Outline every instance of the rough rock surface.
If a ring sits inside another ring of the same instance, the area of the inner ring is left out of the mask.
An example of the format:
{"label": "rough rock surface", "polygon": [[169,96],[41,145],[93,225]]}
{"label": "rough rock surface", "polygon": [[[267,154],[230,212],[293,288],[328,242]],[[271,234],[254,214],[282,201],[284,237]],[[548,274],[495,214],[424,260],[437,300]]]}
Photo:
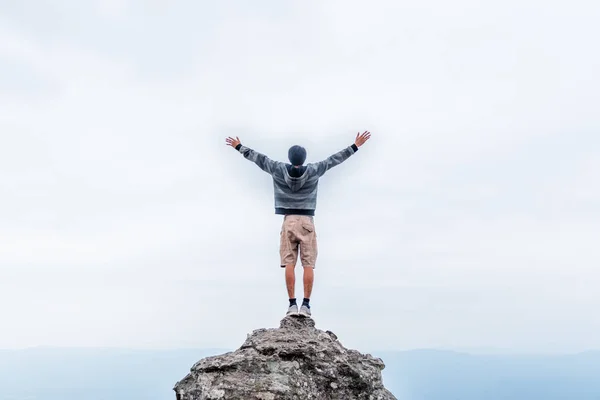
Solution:
{"label": "rough rock surface", "polygon": [[189,374],[175,385],[174,389],[179,400],[214,400],[218,399],[269,400],[312,400],[331,399],[350,400],[354,399],[377,400],[386,400],[397,399],[383,386],[381,373],[385,366],[381,359],[344,348],[332,332],[316,329],[313,318],[284,317],[278,329],[258,329],[248,336],[244,344],[236,351],[203,359],[196,363]]}

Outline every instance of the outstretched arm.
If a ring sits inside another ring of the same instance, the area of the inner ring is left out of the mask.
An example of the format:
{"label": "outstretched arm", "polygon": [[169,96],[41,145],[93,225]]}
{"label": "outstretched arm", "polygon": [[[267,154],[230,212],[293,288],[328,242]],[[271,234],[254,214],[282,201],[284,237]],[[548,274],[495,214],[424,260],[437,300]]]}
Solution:
{"label": "outstretched arm", "polygon": [[226,144],[234,148],[240,152],[247,159],[255,163],[264,171],[272,175],[274,170],[281,163],[270,159],[266,156],[247,147],[242,145],[238,137],[234,138],[230,137],[226,139]]}
{"label": "outstretched arm", "polygon": [[359,147],[363,145],[370,137],[370,132],[366,131],[362,134],[358,133],[357,134],[354,144],[332,155],[325,160],[312,164],[316,169],[319,176],[321,176],[327,171],[335,166],[340,164],[347,159],[352,155],[357,152]]}

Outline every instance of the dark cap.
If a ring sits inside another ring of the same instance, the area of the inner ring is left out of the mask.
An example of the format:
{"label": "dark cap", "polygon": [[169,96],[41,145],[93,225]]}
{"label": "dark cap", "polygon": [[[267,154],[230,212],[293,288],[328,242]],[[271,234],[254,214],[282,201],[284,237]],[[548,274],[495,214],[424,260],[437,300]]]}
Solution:
{"label": "dark cap", "polygon": [[298,145],[294,145],[289,149],[288,153],[288,157],[292,165],[296,166],[303,165],[306,159],[307,152],[304,148]]}

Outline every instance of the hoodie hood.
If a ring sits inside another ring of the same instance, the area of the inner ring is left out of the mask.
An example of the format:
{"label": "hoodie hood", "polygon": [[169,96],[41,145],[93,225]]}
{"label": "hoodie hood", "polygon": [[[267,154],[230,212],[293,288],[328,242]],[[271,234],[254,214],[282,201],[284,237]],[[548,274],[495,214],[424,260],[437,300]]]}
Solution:
{"label": "hoodie hood", "polygon": [[286,170],[286,174],[284,174],[284,178],[287,185],[293,192],[300,190],[304,186],[308,179],[308,173],[306,173],[307,167],[303,166],[296,168],[289,164],[288,163]]}

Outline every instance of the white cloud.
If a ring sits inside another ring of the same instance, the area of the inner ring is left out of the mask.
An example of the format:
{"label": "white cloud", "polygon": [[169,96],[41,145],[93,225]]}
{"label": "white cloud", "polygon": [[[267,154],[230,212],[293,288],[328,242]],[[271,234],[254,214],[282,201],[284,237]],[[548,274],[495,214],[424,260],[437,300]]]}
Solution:
{"label": "white cloud", "polygon": [[[302,143],[309,149],[309,161],[321,159],[351,143],[357,131],[371,129],[374,138],[355,156],[323,177],[316,220],[321,247],[314,298],[320,324],[360,347],[492,346],[517,348],[580,349],[600,346],[594,333],[597,283],[598,189],[594,175],[599,166],[597,53],[588,51],[597,33],[594,4],[513,2],[475,7],[473,2],[419,4],[326,2],[202,5],[183,2],[145,6],[123,1],[94,3],[97,8],[53,6],[43,24],[33,11],[7,10],[0,29],[0,66],[9,65],[30,88],[0,92],[0,283],[0,301],[16,305],[1,317],[11,329],[0,332],[0,348],[33,345],[237,346],[249,330],[276,323],[286,299],[277,253],[280,218],[274,216],[270,178],[223,144],[225,136],[238,135],[244,143],[282,161],[290,144]],[[356,325],[357,320],[381,326],[377,337]],[[249,301],[257,312],[239,312]],[[571,331],[557,329],[563,324],[574,326]],[[354,311],[339,308],[348,303]]]}
{"label": "white cloud", "polygon": [[104,17],[115,18],[121,18],[125,17],[130,7],[130,1],[126,0],[95,0],[96,7],[100,15]]}

